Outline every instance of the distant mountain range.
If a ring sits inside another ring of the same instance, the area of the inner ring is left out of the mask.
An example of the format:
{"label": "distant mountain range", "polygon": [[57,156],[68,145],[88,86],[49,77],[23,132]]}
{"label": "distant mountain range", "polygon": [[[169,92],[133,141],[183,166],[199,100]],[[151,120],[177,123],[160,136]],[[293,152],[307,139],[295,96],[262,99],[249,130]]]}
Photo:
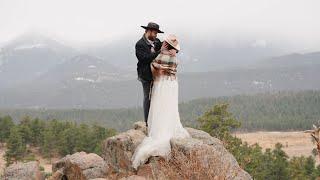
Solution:
{"label": "distant mountain range", "polygon": [[[135,106],[141,106],[142,96],[141,84],[136,79],[136,60],[134,54],[134,41],[121,41],[79,50],[65,45],[49,38],[35,34],[27,34],[1,47],[0,52],[0,108],[113,108]],[[278,53],[275,49],[268,47],[251,48],[247,46],[233,47],[219,47],[211,44],[206,46],[192,42],[185,45],[184,50],[179,56],[182,62],[179,68],[179,75],[180,101],[187,101],[195,98],[225,96],[240,94],[249,94],[269,91],[292,90],[319,89],[320,85],[320,52],[304,54],[292,54],[265,58]]]}
{"label": "distant mountain range", "polygon": [[12,87],[16,86],[34,79],[35,78],[40,76],[56,65],[63,62],[76,54],[75,50],[56,41],[46,37],[33,34],[26,34],[10,42],[4,46],[0,48],[0,80],[1,88]]}

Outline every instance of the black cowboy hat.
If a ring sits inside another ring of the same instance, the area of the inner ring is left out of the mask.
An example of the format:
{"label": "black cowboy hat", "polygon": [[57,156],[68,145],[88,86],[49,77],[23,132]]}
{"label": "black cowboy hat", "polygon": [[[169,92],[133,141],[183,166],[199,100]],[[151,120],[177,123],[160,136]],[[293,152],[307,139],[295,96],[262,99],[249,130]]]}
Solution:
{"label": "black cowboy hat", "polygon": [[147,26],[140,26],[145,29],[151,29],[159,31],[157,32],[160,33],[165,33],[163,31],[159,30],[159,25],[158,24],[153,22],[149,22]]}

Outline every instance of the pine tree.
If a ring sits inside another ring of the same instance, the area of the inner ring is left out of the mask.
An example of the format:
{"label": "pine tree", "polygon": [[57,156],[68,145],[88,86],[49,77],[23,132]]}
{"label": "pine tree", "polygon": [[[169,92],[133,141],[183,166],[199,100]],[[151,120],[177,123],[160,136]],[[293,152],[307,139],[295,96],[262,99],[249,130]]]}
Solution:
{"label": "pine tree", "polygon": [[53,131],[50,129],[49,129],[43,133],[43,142],[41,150],[43,154],[51,160],[51,158],[53,155],[54,151],[57,146],[56,143],[56,138],[58,137],[55,137]]}
{"label": "pine tree", "polygon": [[285,179],[289,179],[288,164],[289,166],[288,159],[289,158],[288,156],[282,149],[283,145],[279,143],[277,143],[276,145],[275,143],[275,148],[273,151],[274,163],[273,172],[270,177],[272,179],[282,180]]}
{"label": "pine tree", "polygon": [[20,122],[18,126],[19,126],[19,130],[23,139],[23,140],[25,144],[29,144],[32,143],[32,132],[30,127],[31,125],[31,118],[28,116],[27,116],[23,118]]}
{"label": "pine tree", "polygon": [[11,128],[15,125],[14,124],[11,117],[10,116],[6,116],[1,118],[0,119],[0,143],[4,143],[7,139],[9,137]]}
{"label": "pine tree", "polygon": [[10,135],[7,142],[7,150],[5,154],[7,165],[11,164],[12,162],[13,161],[22,160],[26,153],[26,144],[25,144],[21,135],[18,127],[13,127],[10,132]]}
{"label": "pine tree", "polygon": [[229,137],[230,135],[230,131],[235,128],[240,127],[240,122],[235,119],[230,112],[227,111],[229,105],[227,104],[217,104],[212,108],[207,111],[199,118],[198,117],[198,121],[200,124],[200,129],[201,129],[209,133],[211,136],[216,137],[223,141]]}
{"label": "pine tree", "polygon": [[34,119],[30,122],[31,138],[30,140],[33,145],[35,146],[39,146],[43,141],[43,133],[45,128],[45,124],[44,121],[42,121],[37,118],[35,119]]}
{"label": "pine tree", "polygon": [[65,155],[69,154],[73,154],[76,151],[77,143],[79,143],[79,137],[78,130],[74,127],[76,126],[72,126],[72,127],[67,128],[60,134],[59,141],[59,150],[60,154]]}

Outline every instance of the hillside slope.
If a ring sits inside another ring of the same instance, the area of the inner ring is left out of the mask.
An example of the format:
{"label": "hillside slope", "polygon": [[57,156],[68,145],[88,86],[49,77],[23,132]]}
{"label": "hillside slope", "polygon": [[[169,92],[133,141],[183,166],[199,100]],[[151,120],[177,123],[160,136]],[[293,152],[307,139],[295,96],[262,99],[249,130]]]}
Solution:
{"label": "hillside slope", "polygon": [[[285,92],[267,93],[262,93],[254,95],[238,95],[229,97],[207,98],[196,99],[188,102],[180,103],[179,108],[182,123],[191,126],[195,126],[197,117],[202,115],[204,111],[210,108],[217,103],[230,103],[230,111],[242,124],[239,130],[300,130],[309,129],[313,123],[318,123],[320,115],[320,91]],[[95,123],[114,128],[121,131],[128,129],[133,122],[143,119],[142,109],[137,107],[132,108],[110,109],[28,109],[0,109],[0,116],[9,115],[17,122],[23,117],[27,115],[33,117],[38,117],[41,119],[52,119],[69,120],[79,122]]]}

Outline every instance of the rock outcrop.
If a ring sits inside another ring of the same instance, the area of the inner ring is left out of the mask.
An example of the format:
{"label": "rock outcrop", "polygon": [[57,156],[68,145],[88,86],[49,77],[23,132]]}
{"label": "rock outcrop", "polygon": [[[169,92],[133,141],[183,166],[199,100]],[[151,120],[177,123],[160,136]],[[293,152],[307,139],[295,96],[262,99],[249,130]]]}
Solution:
{"label": "rock outcrop", "polygon": [[108,164],[110,168],[108,174],[114,174],[122,176],[123,175],[130,175],[135,174],[133,169],[131,165],[131,158],[135,149],[142,141],[145,136],[144,132],[140,130],[132,129],[130,129],[130,130],[112,137],[111,137],[104,141],[103,146],[103,157]]}
{"label": "rock outcrop", "polygon": [[33,161],[24,163],[23,162],[15,163],[6,168],[3,176],[4,180],[43,180],[44,178],[43,174],[41,172],[39,167],[39,163],[36,161]]}
{"label": "rock outcrop", "polygon": [[99,178],[103,178],[107,176],[106,171],[107,173],[108,167],[105,161],[99,156],[97,154],[91,153],[88,154],[84,152],[78,152],[72,155],[68,155],[65,157],[54,163],[53,163],[52,167],[52,171],[53,173],[51,179],[54,180],[59,180],[65,178],[69,180],[82,180]]}
{"label": "rock outcrop", "polygon": [[183,179],[187,178],[198,179],[252,179],[250,175],[242,169],[239,166],[236,160],[224,147],[222,143],[218,138],[211,137],[208,133],[191,128],[186,128],[190,134],[192,138],[176,139],[171,139],[171,160],[166,161],[161,157],[150,157],[147,163],[139,167],[136,172],[131,166],[131,158],[135,149],[142,141],[146,134],[146,128],[143,122],[136,122],[134,128],[105,140],[103,144],[103,157],[109,167],[107,174],[111,178],[117,179],[130,176],[135,175],[149,179]]}
{"label": "rock outcrop", "polygon": [[249,174],[240,168],[236,160],[224,147],[222,143],[219,139],[212,137],[207,133],[202,131],[191,128],[186,128],[192,137],[183,139],[175,138],[171,139],[171,154],[168,161],[162,157],[150,157],[147,162],[136,170],[131,167],[131,158],[136,148],[142,141],[146,134],[147,130],[144,122],[136,122],[133,129],[127,131],[106,139],[103,143],[103,152],[102,157],[92,153],[88,154],[83,152],[73,154],[65,157],[53,164],[53,174],[51,179],[58,180],[67,178],[69,180],[83,180],[87,179],[96,180],[111,180],[115,179],[128,180],[167,179],[235,179],[243,180],[252,179]]}

